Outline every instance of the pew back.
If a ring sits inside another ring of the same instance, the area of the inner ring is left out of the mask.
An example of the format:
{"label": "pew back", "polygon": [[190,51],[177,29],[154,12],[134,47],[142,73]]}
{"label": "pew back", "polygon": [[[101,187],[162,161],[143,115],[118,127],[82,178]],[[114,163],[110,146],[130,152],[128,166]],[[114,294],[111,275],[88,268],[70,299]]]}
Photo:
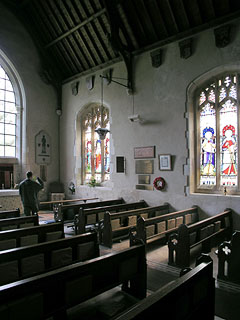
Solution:
{"label": "pew back", "polygon": [[35,215],[31,216],[25,216],[21,217],[4,219],[0,219],[0,231],[1,231],[24,228],[28,227],[37,226],[39,225],[39,222],[38,215]]}
{"label": "pew back", "polygon": [[151,217],[160,215],[165,214],[169,212],[169,204],[165,204],[160,206],[149,207],[132,210],[116,213],[105,212],[104,217],[104,226],[102,230],[102,235],[100,238],[102,241],[103,245],[111,248],[114,237],[115,240],[120,239],[129,235],[129,231],[132,227],[136,225],[138,217],[142,216],[143,217]]}
{"label": "pew back", "polygon": [[20,210],[19,208],[15,210],[4,211],[0,211],[0,220],[3,219],[13,218],[20,217]]}
{"label": "pew back", "polygon": [[57,268],[74,263],[74,262],[83,261],[95,258],[99,256],[99,248],[97,238],[97,233],[86,233],[86,234],[73,237],[65,238],[49,242],[2,251],[0,253],[0,285],[1,285],[15,281],[38,274]]}
{"label": "pew back", "polygon": [[239,255],[240,241],[240,231],[235,231],[232,236],[231,241],[225,241],[219,245],[218,250],[218,279],[235,283],[239,285],[240,283],[240,271],[239,273],[240,267]]}
{"label": "pew back", "polygon": [[5,250],[13,248],[25,246],[55,240],[62,238],[64,238],[64,227],[62,223],[51,223],[53,224],[48,224],[37,226],[26,228],[17,229],[4,231],[0,231],[0,250]]}
{"label": "pew back", "polygon": [[119,199],[109,200],[94,202],[85,203],[68,205],[60,205],[58,208],[58,214],[64,222],[65,221],[73,221],[75,216],[75,215],[79,213],[79,209],[81,208],[85,209],[94,208],[108,206],[116,204],[123,204],[124,202],[123,198],[121,198]]}
{"label": "pew back", "polygon": [[231,209],[226,209],[225,211],[214,216],[200,221],[189,226],[185,225],[180,225],[176,233],[172,233],[169,237],[168,243],[169,253],[169,264],[178,266],[182,268],[190,266],[190,249],[200,245],[202,246],[202,251],[206,253],[210,252],[212,246],[215,245],[224,239],[230,239],[232,232],[232,213]]}
{"label": "pew back", "polygon": [[[145,219],[142,217],[138,217],[137,224],[136,239],[141,240],[146,244],[154,241],[159,239],[166,238],[166,234],[167,235],[177,229],[180,224],[191,224],[198,221],[198,208],[196,207],[170,213],[156,217]],[[131,242],[133,239],[131,236]]]}
{"label": "pew back", "polygon": [[[4,314],[11,314],[20,315],[25,319],[43,319],[52,316],[56,319],[63,319],[67,318],[65,313],[67,309],[102,293],[123,283],[122,289],[137,298],[142,299],[146,297],[146,269],[145,246],[141,245],[117,252],[84,262],[74,264],[40,275],[5,285],[0,287],[0,317],[4,319]],[[12,320],[17,318],[11,317]]]}
{"label": "pew back", "polygon": [[198,266],[178,279],[169,283],[140,302],[115,318],[115,320],[129,320],[133,319],[137,320],[150,319],[155,319],[157,314],[160,314],[160,319],[183,320],[187,319],[190,320],[200,320],[204,319],[209,320],[214,320],[215,281],[212,274],[213,270],[212,262],[202,263]]}
{"label": "pew back", "polygon": [[82,208],[79,209],[79,214],[75,216],[75,232],[76,234],[80,234],[86,232],[86,225],[99,223],[100,221],[104,219],[104,213],[107,211],[113,213],[132,210],[137,209],[144,208],[148,206],[146,202],[144,200],[140,200],[142,201],[132,203],[128,203],[111,205],[102,207],[86,209]]}

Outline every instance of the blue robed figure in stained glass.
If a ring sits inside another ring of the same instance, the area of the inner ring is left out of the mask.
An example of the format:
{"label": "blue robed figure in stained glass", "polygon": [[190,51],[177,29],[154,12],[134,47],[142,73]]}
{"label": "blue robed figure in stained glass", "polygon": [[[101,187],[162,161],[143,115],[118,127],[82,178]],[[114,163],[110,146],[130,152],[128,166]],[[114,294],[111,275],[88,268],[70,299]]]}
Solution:
{"label": "blue robed figure in stained glass", "polygon": [[202,145],[203,155],[204,153],[203,162],[203,174],[206,175],[214,175],[215,173],[215,150],[216,146],[214,142],[213,135],[214,137],[214,129],[210,127],[206,127],[203,131],[203,137],[204,139]]}

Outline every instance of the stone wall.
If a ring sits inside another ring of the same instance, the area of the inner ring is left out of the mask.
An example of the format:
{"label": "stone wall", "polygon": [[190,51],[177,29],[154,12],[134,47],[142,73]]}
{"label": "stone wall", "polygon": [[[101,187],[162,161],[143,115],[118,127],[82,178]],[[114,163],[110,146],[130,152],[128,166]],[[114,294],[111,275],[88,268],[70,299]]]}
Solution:
{"label": "stone wall", "polygon": [[[52,86],[45,84],[40,77],[40,73],[42,70],[41,62],[36,48],[30,36],[20,21],[0,3],[0,52],[6,55],[16,72],[23,89],[23,97],[22,104],[18,107],[22,108],[22,143],[21,150],[18,150],[19,158],[18,156],[17,173],[15,183],[17,183],[23,179],[27,170],[33,171],[35,177],[40,175],[40,166],[35,163],[35,136],[42,130],[46,131],[51,136],[52,150],[52,158],[51,163],[47,168],[47,181],[44,194],[40,197],[47,200],[47,183],[58,180],[58,174],[59,170],[58,161],[58,116],[56,115],[57,101],[55,91]],[[6,160],[0,159],[2,163]]]}
{"label": "stone wall", "polygon": [[[149,52],[134,57],[134,78],[136,91],[134,97],[134,113],[139,114],[144,120],[144,124],[132,123],[128,120],[128,116],[133,114],[133,99],[127,92],[125,88],[114,83],[104,86],[104,105],[110,108],[111,122],[111,180],[102,187],[91,188],[87,186],[77,186],[76,197],[97,196],[102,199],[122,197],[127,201],[144,199],[151,205],[169,202],[174,209],[182,209],[195,205],[199,205],[203,216],[216,214],[228,207],[235,209],[234,218],[235,227],[240,228],[240,210],[238,205],[240,197],[236,196],[193,194],[188,194],[188,170],[187,166],[189,151],[187,145],[187,121],[185,117],[186,110],[187,90],[190,83],[203,74],[219,67],[223,72],[228,69],[228,65],[240,63],[240,39],[237,35],[239,31],[239,21],[233,21],[233,35],[230,44],[224,48],[216,48],[213,30],[207,30],[195,36],[193,44],[193,55],[187,59],[180,58],[178,42],[172,43],[163,48],[163,64],[158,68],[152,68]],[[81,157],[75,151],[80,147],[76,145],[76,124],[77,116],[85,106],[91,103],[101,103],[101,83],[100,78],[101,70],[95,73],[95,86],[90,92],[86,86],[86,76],[76,79],[80,82],[78,96],[73,96],[71,90],[71,83],[66,83],[63,87],[63,114],[61,118],[61,179],[67,187],[72,180],[76,183],[76,177],[79,172]],[[167,188],[163,191],[146,191],[136,190],[137,178],[135,171],[135,162],[133,152],[134,148],[142,146],[156,146],[156,154],[171,154],[173,159],[173,171],[159,171],[158,158],[154,158],[154,173],[151,177],[151,184],[156,177],[161,176],[167,181]],[[115,159],[117,155],[126,157],[126,174],[116,174]],[[126,70],[124,64],[121,62],[113,65],[113,76],[126,78]]]}

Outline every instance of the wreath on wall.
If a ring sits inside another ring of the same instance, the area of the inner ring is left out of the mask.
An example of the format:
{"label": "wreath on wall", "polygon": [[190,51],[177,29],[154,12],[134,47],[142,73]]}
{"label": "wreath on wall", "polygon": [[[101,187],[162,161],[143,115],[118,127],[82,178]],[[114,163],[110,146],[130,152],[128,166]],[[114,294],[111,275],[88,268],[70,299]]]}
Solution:
{"label": "wreath on wall", "polygon": [[163,190],[166,184],[165,180],[161,177],[158,177],[154,180],[153,184],[155,188],[155,189],[159,190]]}

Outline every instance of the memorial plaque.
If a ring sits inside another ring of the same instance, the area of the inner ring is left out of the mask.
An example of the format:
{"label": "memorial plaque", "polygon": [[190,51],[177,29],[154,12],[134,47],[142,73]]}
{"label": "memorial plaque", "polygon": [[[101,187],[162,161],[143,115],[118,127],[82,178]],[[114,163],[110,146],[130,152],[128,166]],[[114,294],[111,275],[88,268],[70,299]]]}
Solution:
{"label": "memorial plaque", "polygon": [[154,169],[154,160],[136,160],[135,164],[135,168],[136,174],[153,174],[154,172],[153,167]]}
{"label": "memorial plaque", "polygon": [[136,185],[136,189],[143,190],[153,191],[153,186],[143,185]]}
{"label": "memorial plaque", "polygon": [[138,184],[150,184],[150,175],[139,175],[138,178]]}
{"label": "memorial plaque", "polygon": [[138,147],[134,148],[134,159],[138,159],[151,158],[155,158],[155,146],[152,146],[148,147]]}

